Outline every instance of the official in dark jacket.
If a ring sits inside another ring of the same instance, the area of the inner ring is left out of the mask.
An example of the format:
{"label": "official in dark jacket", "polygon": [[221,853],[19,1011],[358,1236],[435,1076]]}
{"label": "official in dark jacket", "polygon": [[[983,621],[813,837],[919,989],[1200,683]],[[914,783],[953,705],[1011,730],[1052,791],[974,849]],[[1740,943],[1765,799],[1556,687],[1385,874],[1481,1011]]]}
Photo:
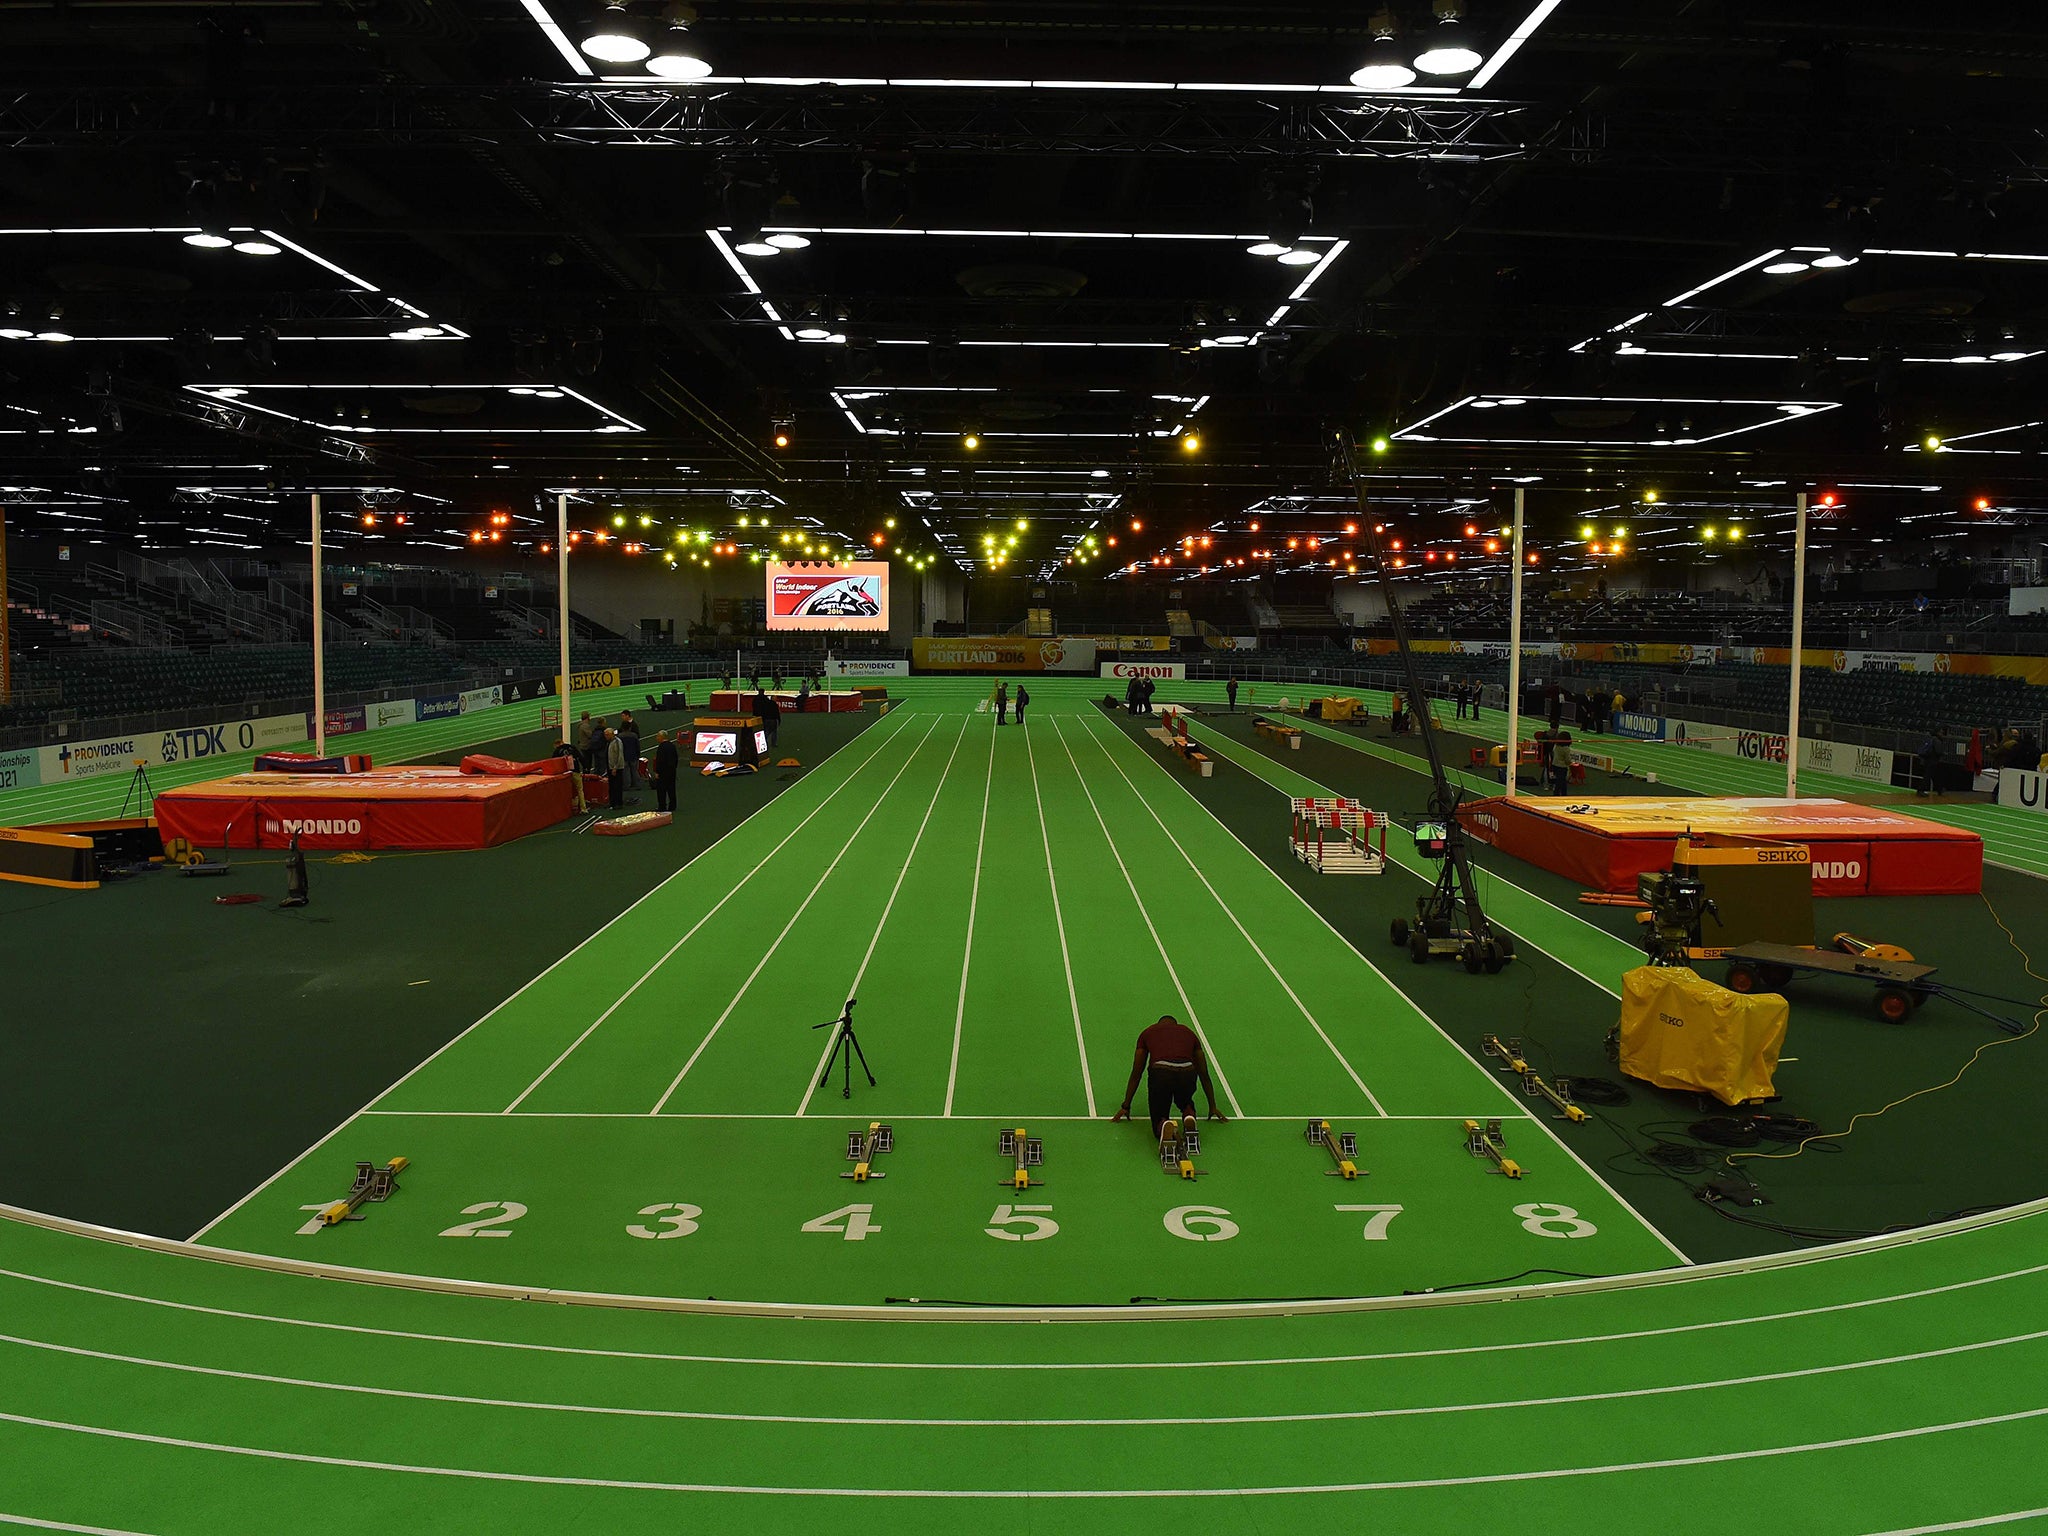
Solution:
{"label": "official in dark jacket", "polygon": [[658,731],[652,763],[654,784],[658,811],[674,812],[677,808],[676,784],[679,767],[679,751],[668,730]]}

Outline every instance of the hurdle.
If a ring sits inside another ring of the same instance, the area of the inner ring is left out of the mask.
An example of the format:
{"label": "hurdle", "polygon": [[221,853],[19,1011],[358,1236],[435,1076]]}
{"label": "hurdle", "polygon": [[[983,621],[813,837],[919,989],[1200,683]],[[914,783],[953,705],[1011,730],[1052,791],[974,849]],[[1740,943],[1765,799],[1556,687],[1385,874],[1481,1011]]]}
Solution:
{"label": "hurdle", "polygon": [[1499,1172],[1511,1179],[1518,1180],[1523,1176],[1523,1169],[1505,1153],[1503,1125],[1497,1116],[1487,1120],[1483,1127],[1479,1121],[1468,1119],[1463,1122],[1466,1150],[1473,1156],[1489,1160],[1495,1164]]}
{"label": "hurdle", "polygon": [[1567,1079],[1560,1078],[1552,1085],[1521,1056],[1521,1042],[1518,1038],[1504,1041],[1490,1033],[1482,1036],[1481,1046],[1483,1055],[1498,1057],[1504,1065],[1502,1069],[1519,1076],[1526,1096],[1546,1098],[1558,1112],[1556,1117],[1575,1123],[1583,1123],[1589,1119],[1588,1112],[1573,1102]]}
{"label": "hurdle", "polygon": [[1306,1124],[1305,1139],[1312,1145],[1320,1145],[1328,1151],[1336,1166],[1323,1170],[1324,1176],[1337,1176],[1348,1181],[1356,1179],[1363,1170],[1357,1167],[1355,1132],[1334,1132],[1328,1119],[1312,1119]]}
{"label": "hurdle", "polygon": [[853,1169],[840,1172],[839,1177],[859,1183],[887,1176],[872,1166],[876,1157],[893,1151],[893,1129],[889,1124],[871,1121],[865,1130],[848,1131],[846,1158],[855,1164]]}
{"label": "hurdle", "polygon": [[347,1195],[322,1209],[317,1216],[322,1227],[332,1227],[345,1221],[364,1219],[359,1209],[366,1203],[385,1201],[397,1190],[397,1176],[409,1166],[409,1159],[399,1155],[380,1167],[368,1161],[357,1161],[354,1181]]}
{"label": "hurdle", "polygon": [[1003,1182],[1015,1190],[1024,1190],[1042,1182],[1031,1177],[1030,1169],[1043,1165],[1043,1138],[1030,1136],[1025,1127],[998,1131],[998,1154],[1013,1159],[1013,1171]]}
{"label": "hurdle", "polygon": [[1163,1171],[1189,1181],[1195,1180],[1201,1171],[1193,1160],[1201,1153],[1200,1131],[1192,1126],[1184,1127],[1169,1117],[1162,1125],[1160,1141],[1160,1163]]}
{"label": "hurdle", "polygon": [[[1341,798],[1291,797],[1290,847],[1296,858],[1321,873],[1376,875],[1383,873],[1386,865],[1385,845],[1388,814],[1370,810],[1358,801]],[[1377,833],[1377,847],[1371,840]]]}

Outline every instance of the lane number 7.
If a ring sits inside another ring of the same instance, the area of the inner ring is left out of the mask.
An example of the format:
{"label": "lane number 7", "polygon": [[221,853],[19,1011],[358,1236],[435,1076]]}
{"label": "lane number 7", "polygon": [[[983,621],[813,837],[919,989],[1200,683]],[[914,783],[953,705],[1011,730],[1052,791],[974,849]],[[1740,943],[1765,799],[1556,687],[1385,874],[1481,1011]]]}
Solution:
{"label": "lane number 7", "polygon": [[1363,1229],[1362,1239],[1372,1241],[1387,1240],[1389,1227],[1394,1217],[1402,1212],[1404,1207],[1398,1204],[1335,1205],[1335,1211],[1351,1213],[1369,1213]]}

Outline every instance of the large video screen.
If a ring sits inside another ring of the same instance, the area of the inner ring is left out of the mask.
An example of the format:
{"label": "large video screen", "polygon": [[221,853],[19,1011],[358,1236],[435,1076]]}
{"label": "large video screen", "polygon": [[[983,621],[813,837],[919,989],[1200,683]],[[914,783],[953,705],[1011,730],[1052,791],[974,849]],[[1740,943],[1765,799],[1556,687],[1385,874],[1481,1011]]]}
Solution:
{"label": "large video screen", "polygon": [[835,565],[824,563],[767,564],[767,626],[769,630],[824,630],[887,631],[888,625],[888,564],[880,561]]}

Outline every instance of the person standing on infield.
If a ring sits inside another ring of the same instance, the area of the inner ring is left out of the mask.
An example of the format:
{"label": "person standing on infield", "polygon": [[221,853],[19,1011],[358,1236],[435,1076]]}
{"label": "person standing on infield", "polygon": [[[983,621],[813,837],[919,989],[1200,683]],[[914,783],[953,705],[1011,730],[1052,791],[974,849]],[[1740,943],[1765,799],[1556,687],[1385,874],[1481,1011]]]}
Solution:
{"label": "person standing on infield", "polygon": [[668,730],[660,730],[657,735],[657,743],[653,756],[653,777],[658,811],[676,812],[677,807],[676,785],[679,766],[679,751]]}
{"label": "person standing on infield", "polygon": [[1221,1122],[1226,1118],[1218,1109],[1206,1053],[1198,1034],[1167,1014],[1141,1032],[1137,1040],[1133,1068],[1121,1105],[1111,1117],[1113,1122],[1127,1120],[1141,1076],[1147,1079],[1149,1116],[1155,1140],[1176,1108],[1183,1112],[1185,1129],[1194,1129],[1194,1091],[1198,1082],[1208,1100],[1208,1119]]}
{"label": "person standing on infield", "polygon": [[1226,693],[1229,710],[1234,713],[1237,707],[1238,683],[1237,678],[1233,677],[1226,682]]}
{"label": "person standing on infield", "polygon": [[1009,695],[1006,681],[999,680],[994,693],[994,700],[998,716],[998,725],[1007,724]]}
{"label": "person standing on infield", "polygon": [[1015,699],[1015,720],[1021,727],[1025,722],[1025,711],[1030,699],[1029,691],[1020,680]]}
{"label": "person standing on infield", "polygon": [[607,730],[605,734],[605,747],[609,805],[616,810],[625,804],[626,764],[624,745],[616,730]]}

